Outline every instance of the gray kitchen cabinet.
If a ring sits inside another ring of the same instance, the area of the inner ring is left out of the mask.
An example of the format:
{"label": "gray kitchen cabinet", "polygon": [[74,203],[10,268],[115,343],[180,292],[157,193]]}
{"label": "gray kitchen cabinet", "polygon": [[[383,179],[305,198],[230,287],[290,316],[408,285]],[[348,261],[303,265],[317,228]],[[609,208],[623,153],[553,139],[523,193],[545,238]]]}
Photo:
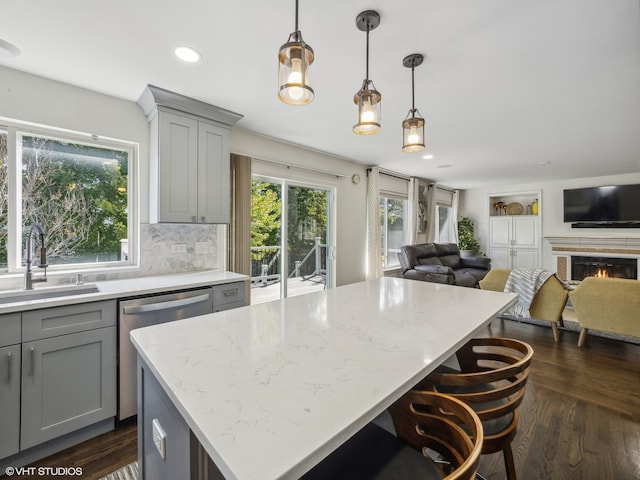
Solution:
{"label": "gray kitchen cabinet", "polygon": [[230,155],[229,144],[230,128],[243,116],[154,86],[148,86],[138,102],[150,122],[150,197],[149,214],[151,223],[204,223],[209,224],[230,223]]}
{"label": "gray kitchen cabinet", "polygon": [[160,222],[195,223],[230,223],[230,184],[229,131],[193,117],[163,110],[158,113],[159,131],[158,170],[159,195],[158,195]]}
{"label": "gray kitchen cabinet", "polygon": [[138,356],[137,372],[138,382],[138,412],[143,412],[138,414],[138,449],[140,473],[139,478],[143,480],[150,480],[163,478],[172,479],[184,479],[191,478],[190,451],[190,429],[186,423],[143,360]]}
{"label": "gray kitchen cabinet", "polygon": [[214,312],[233,309],[247,305],[246,296],[247,282],[234,282],[232,283],[217,285],[213,286],[213,308]]}
{"label": "gray kitchen cabinet", "polygon": [[13,314],[0,315],[0,425],[2,425],[2,435],[0,435],[0,459],[19,452],[20,417],[20,313]]}
{"label": "gray kitchen cabinet", "polygon": [[20,449],[24,450],[116,415],[116,301],[104,301],[31,311],[22,313],[22,372],[20,428]]}

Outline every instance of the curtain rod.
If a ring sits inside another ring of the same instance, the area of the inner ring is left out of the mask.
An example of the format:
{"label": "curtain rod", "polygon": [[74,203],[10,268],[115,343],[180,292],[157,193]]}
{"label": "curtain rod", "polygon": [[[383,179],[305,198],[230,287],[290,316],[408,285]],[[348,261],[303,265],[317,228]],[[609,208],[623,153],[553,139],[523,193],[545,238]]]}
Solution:
{"label": "curtain rod", "polygon": [[[379,169],[379,173],[382,174],[400,179],[410,181],[411,177],[400,174],[387,170],[383,169]],[[370,171],[371,173],[372,168],[367,168],[367,175]]]}
{"label": "curtain rod", "polygon": [[319,170],[314,168],[293,164],[288,163],[262,159],[260,158],[256,158],[257,161],[271,164],[279,166],[283,166],[287,168],[294,168],[311,172],[321,174],[332,176],[339,178],[346,178],[346,175],[338,173],[323,170]]}
{"label": "curtain rod", "polygon": [[440,189],[453,193],[457,193],[458,191],[457,189],[453,189],[449,187],[446,187],[436,183],[427,184],[429,185],[427,186],[430,187],[434,186]]}

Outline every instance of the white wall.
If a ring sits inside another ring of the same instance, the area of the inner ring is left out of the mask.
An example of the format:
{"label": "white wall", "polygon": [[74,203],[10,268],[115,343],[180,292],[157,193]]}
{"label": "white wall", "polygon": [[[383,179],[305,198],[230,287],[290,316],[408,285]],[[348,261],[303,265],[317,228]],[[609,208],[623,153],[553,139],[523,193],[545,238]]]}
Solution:
{"label": "white wall", "polygon": [[[337,181],[336,203],[337,207],[336,232],[336,286],[365,280],[366,258],[366,166],[320,152],[313,151],[294,145],[284,143],[248,132],[236,127],[231,132],[231,150],[235,153],[263,160],[302,166],[346,176]],[[357,173],[361,179],[359,184],[352,183],[351,177]],[[326,174],[317,175],[319,181],[326,179]]]}
{"label": "white wall", "polygon": [[[148,122],[136,103],[117,98],[0,66],[0,116],[33,123],[138,143],[140,159],[139,166],[142,178],[148,178],[149,137],[149,129]],[[148,185],[143,180],[140,184],[140,202],[141,221],[146,224],[148,217]]]}
{"label": "white wall", "polygon": [[[139,162],[140,224],[148,224],[149,132],[148,123],[142,111],[136,103],[0,66],[0,116],[19,120],[138,143],[140,157]],[[346,175],[338,182],[336,199],[338,208],[336,254],[337,285],[341,285],[363,280],[365,276],[365,238],[366,171],[364,166],[333,156],[268,139],[234,127],[231,137],[231,152],[267,160],[295,164]],[[191,268],[195,265],[202,265],[201,261],[191,259],[185,262],[176,262],[172,260],[171,264]],[[351,176],[356,173],[363,179],[355,186],[351,181]],[[159,270],[148,265],[142,265],[142,272],[152,272]],[[165,243],[171,241],[172,229],[164,231]],[[155,261],[153,255],[148,255],[149,261]],[[164,271],[167,262],[162,261]]]}
{"label": "white wall", "polygon": [[[563,222],[563,189],[608,185],[640,183],[640,173],[632,174],[590,178],[583,178],[542,183],[527,183],[482,189],[465,190],[461,196],[460,207],[460,216],[468,216],[473,219],[476,225],[476,235],[484,252],[488,251],[489,194],[542,190],[540,209],[542,217],[542,236],[595,236],[640,237],[640,228],[625,228],[621,229],[609,228],[583,229],[572,229],[570,224]],[[551,252],[551,245],[546,241],[542,239],[542,267],[555,272],[556,268],[556,261]]]}

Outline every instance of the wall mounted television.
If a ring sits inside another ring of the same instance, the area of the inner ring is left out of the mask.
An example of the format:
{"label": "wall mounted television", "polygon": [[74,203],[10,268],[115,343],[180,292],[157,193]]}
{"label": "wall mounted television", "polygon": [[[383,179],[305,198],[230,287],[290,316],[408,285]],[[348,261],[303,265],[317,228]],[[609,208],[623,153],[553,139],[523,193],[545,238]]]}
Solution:
{"label": "wall mounted television", "polygon": [[605,186],[571,189],[564,189],[564,223],[573,223],[575,227],[585,226],[590,227],[604,226],[619,227],[629,226],[634,227],[640,227],[640,184]]}

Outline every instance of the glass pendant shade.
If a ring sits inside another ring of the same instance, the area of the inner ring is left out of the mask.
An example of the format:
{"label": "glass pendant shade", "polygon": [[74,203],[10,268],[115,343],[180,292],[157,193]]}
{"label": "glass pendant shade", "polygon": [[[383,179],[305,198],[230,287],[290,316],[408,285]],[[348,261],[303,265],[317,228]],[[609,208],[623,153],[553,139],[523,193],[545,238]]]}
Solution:
{"label": "glass pendant shade", "polygon": [[380,131],[381,127],[381,94],[375,88],[370,80],[364,80],[362,87],[354,96],[354,102],[357,106],[357,119],[356,123],[353,127],[353,132],[362,135],[374,134]]}
{"label": "glass pendant shade", "polygon": [[314,97],[314,92],[309,83],[309,66],[313,63],[314,55],[312,48],[303,42],[300,32],[294,32],[290,37],[288,42],[282,45],[279,52],[279,58],[278,79],[279,87],[278,96],[284,103],[295,105],[304,105],[310,103]]}
{"label": "glass pendant shade", "polygon": [[359,30],[366,32],[366,76],[359,91],[354,96],[354,102],[357,106],[357,119],[356,123],[353,127],[353,133],[361,135],[368,135],[378,133],[381,129],[381,94],[375,88],[372,82],[369,78],[369,35],[370,31],[378,27],[380,23],[380,16],[378,12],[372,10],[368,10],[360,13],[356,18],[356,25]]}
{"label": "glass pendant shade", "polygon": [[414,78],[415,68],[423,63],[424,55],[415,53],[407,56],[403,60],[403,66],[411,69],[411,80],[412,107],[409,111],[408,115],[402,123],[403,133],[403,142],[402,151],[408,153],[418,152],[425,149],[425,136],[424,132],[425,124],[425,120],[420,115],[418,111],[415,107],[415,83]]}
{"label": "glass pendant shade", "polygon": [[425,148],[424,134],[425,120],[419,116],[419,111],[411,109],[406,119],[402,122],[403,134],[403,144],[402,151],[408,153],[423,151]]}

